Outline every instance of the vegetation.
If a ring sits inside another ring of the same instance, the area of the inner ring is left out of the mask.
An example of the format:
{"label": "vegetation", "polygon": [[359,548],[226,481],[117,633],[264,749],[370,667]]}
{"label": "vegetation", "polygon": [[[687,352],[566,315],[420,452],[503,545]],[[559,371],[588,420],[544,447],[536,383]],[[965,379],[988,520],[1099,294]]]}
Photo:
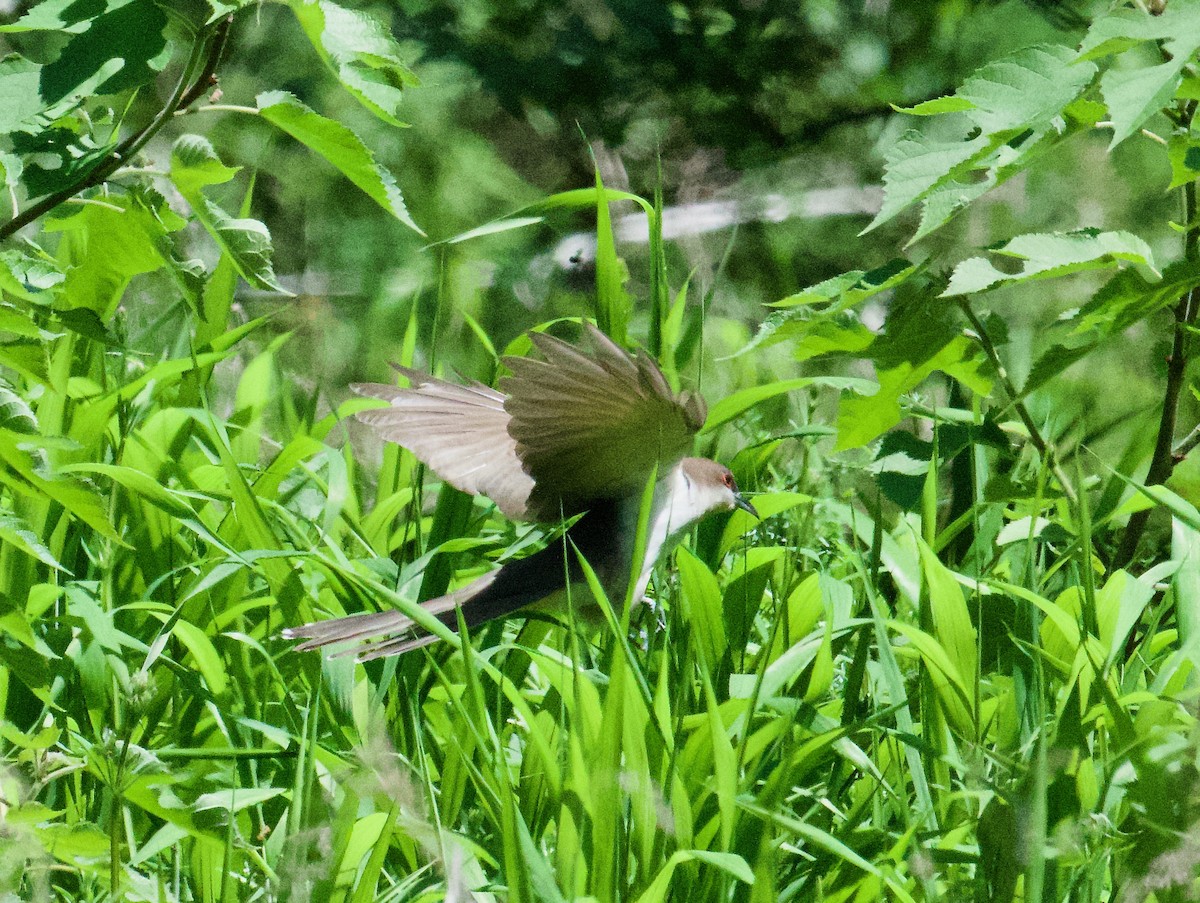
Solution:
{"label": "vegetation", "polygon": [[[832,900],[1191,900],[1200,863],[1200,744],[1195,704],[1200,647],[1200,511],[1195,344],[1200,278],[1199,0],[1122,5],[860,4],[602,6],[416,3],[369,10],[321,0],[262,5],[166,0],[43,1],[0,26],[0,171],[12,209],[0,242],[0,899],[67,900]],[[538,545],[541,535],[430,479],[405,451],[376,443],[354,423],[349,380],[384,377],[387,359],[493,381],[525,332],[580,315],[655,355],[673,383],[702,388],[711,404],[700,450],[728,461],[761,514],[706,522],[655,576],[649,606],[616,599],[605,630],[517,618],[397,659],[369,663],[293,653],[279,630],[320,617],[418,603]],[[822,214],[813,191],[845,188]]]}

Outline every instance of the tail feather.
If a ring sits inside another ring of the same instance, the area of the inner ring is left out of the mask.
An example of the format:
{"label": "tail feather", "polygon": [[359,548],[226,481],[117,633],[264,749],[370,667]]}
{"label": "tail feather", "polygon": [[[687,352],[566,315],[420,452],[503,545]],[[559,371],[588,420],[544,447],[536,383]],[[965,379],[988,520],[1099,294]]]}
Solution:
{"label": "tail feather", "polygon": [[[404,652],[436,641],[440,637],[427,631],[411,618],[399,611],[384,611],[358,614],[309,623],[295,628],[287,628],[282,631],[283,638],[304,640],[295,647],[296,652],[310,651],[332,645],[379,638],[371,643],[362,643],[334,653],[334,657],[354,655],[361,660]],[[494,581],[497,571],[487,574],[465,587],[421,604],[421,608],[454,630],[458,624],[455,609],[468,603]],[[377,648],[397,646],[395,651],[376,653]]]}
{"label": "tail feather", "polygon": [[[597,504],[569,530],[571,548],[563,536],[531,556],[510,562],[458,590],[421,604],[422,609],[437,618],[452,631],[457,631],[459,612],[469,629],[489,620],[505,617],[522,608],[554,596],[568,585],[581,585],[583,579],[573,550],[578,549],[597,569],[597,575],[605,586],[625,587],[627,572],[622,570],[628,554],[621,543],[620,513],[615,503]],[[300,652],[341,643],[356,644],[337,651],[334,655],[353,655],[363,661],[407,652],[434,642],[437,638],[398,610],[354,615],[305,625],[283,631],[284,638],[303,640],[296,648]]]}

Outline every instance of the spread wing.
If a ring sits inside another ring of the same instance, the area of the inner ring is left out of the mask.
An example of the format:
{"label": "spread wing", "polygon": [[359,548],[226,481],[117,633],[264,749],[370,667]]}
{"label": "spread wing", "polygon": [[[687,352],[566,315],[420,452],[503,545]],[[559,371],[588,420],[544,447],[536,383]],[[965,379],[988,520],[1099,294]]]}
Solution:
{"label": "spread wing", "polygon": [[411,389],[379,384],[354,384],[351,388],[359,394],[389,401],[389,406],[357,413],[357,419],[374,427],[383,438],[405,447],[447,483],[463,491],[488,496],[506,516],[515,519],[529,519],[528,500],[534,484],[518,457],[515,440],[508,432],[510,416],[504,408],[505,396],[480,384],[461,387],[394,364],[412,383]]}
{"label": "spread wing", "polygon": [[702,397],[688,392],[675,395],[654,360],[641,353],[633,358],[598,330],[588,325],[587,334],[593,347],[588,353],[542,333],[530,336],[544,358],[505,358],[512,375],[501,382],[507,398],[503,407],[512,418],[506,427],[515,443],[515,453],[535,483],[527,507],[544,518],[557,518],[561,509],[570,514],[586,507],[590,500],[640,492],[656,464],[661,474],[691,452],[694,437],[707,415]]}

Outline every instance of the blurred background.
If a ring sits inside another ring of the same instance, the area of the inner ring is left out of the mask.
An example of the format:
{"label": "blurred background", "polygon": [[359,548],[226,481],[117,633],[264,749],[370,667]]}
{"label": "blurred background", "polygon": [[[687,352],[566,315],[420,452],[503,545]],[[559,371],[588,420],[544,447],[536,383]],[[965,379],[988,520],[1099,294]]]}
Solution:
{"label": "blurred background", "polygon": [[[763,306],[843,271],[878,267],[898,256],[954,260],[1021,233],[1094,227],[1132,230],[1167,261],[1179,256],[1180,238],[1162,223],[1177,218],[1164,149],[1148,138],[1126,141],[1109,155],[1102,129],[1066,142],[927,240],[905,249],[916,212],[860,237],[879,203],[883,157],[899,135],[918,123],[893,109],[952,92],[980,64],[1037,42],[1076,45],[1096,4],[1061,2],[889,2],[885,0],[714,0],[661,3],[636,0],[404,0],[358,5],[389,22],[421,84],[405,91],[407,128],[393,128],[365,111],[327,73],[289,9],[269,2],[238,21],[221,77],[222,104],[251,105],[261,90],[285,89],[318,111],[350,125],[393,173],[426,240],[394,221],[323,161],[258,118],[216,111],[182,115],[147,151],[164,161],[175,136],[188,130],[208,134],[225,158],[257,173],[253,213],[272,230],[276,271],[295,300],[240,288],[241,317],[275,312],[275,331],[294,333],[283,354],[300,386],[331,392],[330,407],[353,380],[385,378],[410,318],[419,326],[418,364],[436,361],[473,378],[492,379],[494,363],[467,319],[476,321],[498,350],[535,323],[591,311],[594,216],[587,212],[554,214],[541,224],[457,244],[436,244],[556,192],[593,185],[593,156],[606,185],[649,196],[662,184],[672,297],[687,283],[688,307],[680,372],[715,400],[730,388],[840,364],[799,364],[783,346],[736,357],[769,311]],[[1128,432],[1153,425],[1159,397],[1170,315],[1163,311],[1150,336],[1146,326],[1053,381],[1030,404],[1119,456]],[[988,301],[1007,323],[1006,359],[1018,383],[1043,348],[1058,340],[1053,325],[1101,284],[1084,278],[1043,282],[1038,293],[994,293]],[[645,224],[632,204],[618,204],[612,211],[634,301],[634,337],[645,337],[649,271]],[[156,352],[179,327],[154,302],[156,276],[135,283],[148,305],[129,302],[130,340]],[[213,189],[226,210],[239,206],[241,181]],[[212,244],[197,228],[194,253],[212,258]],[[879,307],[863,312],[868,327],[883,322]],[[774,415],[791,416],[781,399]]]}
{"label": "blurred background", "polygon": [[[891,3],[886,0],[645,3],[641,0],[409,2],[376,5],[405,46],[422,85],[406,93],[408,130],[392,129],[365,112],[326,76],[289,11],[267,3],[238,29],[222,82],[225,103],[248,103],[265,84],[290,91],[315,108],[351,124],[396,176],[414,218],[433,242],[453,236],[550,194],[593,183],[591,148],[606,185],[650,197],[662,174],[673,295],[690,275],[688,327],[695,345],[704,307],[705,393],[719,398],[727,386],[753,384],[755,367],[776,378],[800,373],[784,347],[719,363],[745,344],[768,311],[763,306],[847,269],[872,269],[899,255],[957,257],[1023,232],[1093,227],[1133,230],[1169,259],[1178,255],[1179,237],[1163,228],[1169,174],[1162,149],[1148,140],[1126,142],[1110,157],[1103,132],[1077,138],[920,245],[903,250],[913,222],[903,219],[859,238],[878,205],[883,154],[914,120],[892,110],[951,92],[975,68],[1018,47],[1039,43],[1078,43],[1088,9],[1064,3]],[[259,172],[256,207],[275,237],[277,271],[300,297],[284,303],[279,327],[297,331],[290,353],[304,358],[300,372],[331,386],[382,376],[416,304],[424,352],[477,378],[490,378],[464,314],[476,319],[500,350],[525,328],[553,317],[590,311],[592,215],[568,213],[516,232],[430,248],[295,143],[247,117],[225,116],[211,138]],[[1133,416],[1152,422],[1165,349],[1136,340],[1069,373],[1053,387],[1059,417],[1086,417],[1090,431]],[[1054,322],[1096,287],[1064,279],[1048,283],[1038,298],[997,296],[992,303],[1009,323],[1007,357],[1018,379],[1050,340]],[[613,209],[635,306],[634,331],[647,329],[648,272],[644,223],[629,203]],[[245,305],[256,313],[281,302],[248,294]],[[1092,410],[1095,397],[1108,397],[1118,410]]]}

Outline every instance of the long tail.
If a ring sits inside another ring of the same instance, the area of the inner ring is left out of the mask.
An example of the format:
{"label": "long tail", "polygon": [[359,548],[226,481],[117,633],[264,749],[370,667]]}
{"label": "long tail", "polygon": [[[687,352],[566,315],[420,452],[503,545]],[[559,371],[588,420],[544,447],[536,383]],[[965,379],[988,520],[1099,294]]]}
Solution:
{"label": "long tail", "polygon": [[[531,556],[510,562],[456,591],[421,604],[422,608],[453,630],[457,630],[459,609],[468,627],[473,628],[486,621],[505,616],[555,593],[566,585],[563,540],[558,540]],[[358,643],[334,655],[354,655],[361,661],[401,654],[434,642],[439,638],[425,631],[410,618],[398,611],[358,614],[283,630],[284,638],[303,640],[296,651],[312,650],[337,643]],[[576,580],[578,567],[572,563],[569,569]]]}
{"label": "long tail", "polygon": [[[302,652],[344,643],[356,644],[335,652],[334,656],[354,655],[360,662],[400,654],[436,642],[440,637],[429,632],[398,610],[360,614],[309,623],[299,627],[283,629],[282,636],[287,639],[301,639],[294,651]],[[493,583],[500,572],[494,571],[458,590],[423,603],[421,607],[453,630],[457,629],[457,609],[461,607],[469,625],[480,620],[472,615],[470,603]]]}

